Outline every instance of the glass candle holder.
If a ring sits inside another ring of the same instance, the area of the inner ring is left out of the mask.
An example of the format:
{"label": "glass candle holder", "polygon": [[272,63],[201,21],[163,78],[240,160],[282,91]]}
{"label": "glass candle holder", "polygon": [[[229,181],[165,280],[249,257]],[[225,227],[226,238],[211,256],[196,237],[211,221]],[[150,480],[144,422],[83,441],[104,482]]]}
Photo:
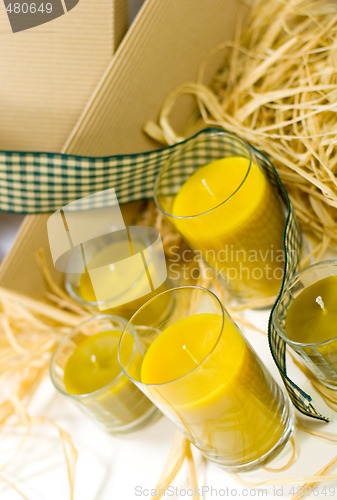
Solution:
{"label": "glass candle holder", "polygon": [[108,315],[98,315],[83,322],[59,343],[52,357],[50,367],[51,380],[58,391],[71,399],[88,415],[102,425],[104,429],[113,434],[128,433],[142,428],[158,418],[160,414],[156,408],[150,401],[122,372],[118,363],[117,354],[117,349],[120,336],[126,324],[125,320],[116,316]]}
{"label": "glass candle holder", "polygon": [[271,297],[277,295],[282,282],[284,258],[282,239],[285,221],[284,211],[280,201],[268,179],[252,147],[237,136],[224,132],[211,135],[204,139],[199,138],[182,146],[179,153],[171,155],[162,168],[155,185],[155,200],[158,207],[169,219],[190,245],[216,273],[217,278],[224,279],[235,295],[242,300]]}
{"label": "glass candle holder", "polygon": [[[233,322],[217,297],[207,289],[194,286],[172,288],[162,294],[172,294],[178,306],[170,317],[155,327],[147,324],[147,309],[157,297],[142,306],[129,321],[121,337],[118,351],[119,361],[124,372],[204,455],[209,460],[230,470],[250,468],[263,462],[275,455],[287,441],[292,432],[293,420],[288,400]],[[133,340],[134,344],[133,354],[128,353],[128,347]]]}
{"label": "glass candle holder", "polygon": [[337,260],[327,260],[312,265],[297,274],[285,287],[278,303],[273,312],[272,320],[276,330],[286,343],[299,355],[306,365],[321,383],[332,389],[337,389]]}
{"label": "glass candle holder", "polygon": [[[111,273],[103,272],[100,278],[100,284],[104,289],[109,290],[109,299],[98,301],[86,266],[102,268],[117,261],[125,261],[126,255],[130,254],[130,243],[125,230],[110,233],[93,239],[85,243],[85,259],[82,258],[82,248],[77,248],[73,253],[68,265],[69,270],[76,269],[77,272],[67,272],[65,276],[65,288],[69,295],[80,303],[94,308],[101,311],[105,314],[110,314],[129,319],[136,310],[149,299],[171,286],[168,278],[157,289],[151,290],[149,285],[148,276],[144,269],[142,261],[139,267],[139,261],[134,261],[129,264],[113,268]],[[133,256],[151,247],[148,254],[151,263],[151,252],[154,252],[152,242],[147,234],[152,228],[137,228],[133,228],[132,249]],[[173,305],[166,296],[162,301],[156,304],[155,309],[149,310],[149,316],[158,320],[168,315]],[[148,269],[150,274],[156,273],[158,266],[153,258],[153,266]],[[119,304],[111,307],[115,303]]]}

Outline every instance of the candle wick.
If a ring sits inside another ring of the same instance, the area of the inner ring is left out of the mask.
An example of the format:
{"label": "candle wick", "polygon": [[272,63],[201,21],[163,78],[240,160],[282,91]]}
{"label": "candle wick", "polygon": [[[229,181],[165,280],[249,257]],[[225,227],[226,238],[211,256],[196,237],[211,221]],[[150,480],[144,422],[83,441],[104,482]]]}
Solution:
{"label": "candle wick", "polygon": [[188,347],[185,345],[183,345],[182,348],[188,355],[193,361],[196,365],[199,365],[200,364],[198,360],[195,357]]}
{"label": "candle wick", "polygon": [[201,181],[203,185],[211,196],[216,197],[216,196],[213,191],[212,191],[207,183],[206,179],[203,178],[202,181]]}
{"label": "candle wick", "polygon": [[324,302],[321,296],[318,296],[315,300],[316,302],[321,308],[325,313],[326,311],[326,310]]}

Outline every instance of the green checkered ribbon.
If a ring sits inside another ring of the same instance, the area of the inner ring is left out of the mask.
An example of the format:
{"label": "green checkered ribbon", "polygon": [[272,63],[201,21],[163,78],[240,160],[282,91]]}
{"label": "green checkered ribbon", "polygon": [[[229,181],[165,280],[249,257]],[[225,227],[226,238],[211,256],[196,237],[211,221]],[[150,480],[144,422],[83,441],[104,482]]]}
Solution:
{"label": "green checkered ribbon", "polygon": [[[102,199],[96,198],[97,205],[105,206],[104,190],[114,187],[119,203],[124,203],[153,197],[155,180],[162,165],[169,160],[174,172],[174,155],[183,153],[183,160],[186,168],[177,168],[180,178],[173,176],[179,184],[197,164],[202,165],[224,155],[229,151],[231,155],[240,154],[240,147],[233,140],[233,135],[217,129],[205,129],[187,140],[175,145],[161,149],[138,154],[101,157],[89,157],[52,153],[11,152],[7,151],[0,152],[0,211],[30,214],[55,211],[74,201],[94,193],[102,192]],[[256,155],[269,180],[284,203],[287,213],[284,235],[285,261],[284,276],[281,290],[273,309],[276,307],[286,283],[292,278],[298,268],[301,243],[300,230],[285,188],[271,162],[259,151],[255,150]],[[328,420],[312,407],[310,396],[304,392],[288,377],[286,367],[286,344],[277,333],[270,318],[269,325],[269,344],[273,358],[279,370],[293,404],[299,411],[308,416],[322,420]],[[173,186],[167,185],[168,193]]]}
{"label": "green checkered ribbon", "polygon": [[278,368],[291,400],[296,408],[302,413],[310,417],[325,421],[329,421],[329,419],[316,410],[311,402],[312,398],[299,387],[288,377],[286,367],[286,343],[278,334],[272,320],[274,310],[278,307],[284,289],[289,281],[295,274],[299,266],[299,259],[302,240],[299,225],[295,213],[292,208],[288,194],[275,169],[271,161],[260,152],[254,148],[257,156],[260,158],[260,164],[262,164],[269,179],[285,205],[287,212],[285,226],[283,236],[284,253],[285,257],[283,278],[281,288],[278,296],[273,306],[269,317],[268,332],[269,346],[274,360]]}

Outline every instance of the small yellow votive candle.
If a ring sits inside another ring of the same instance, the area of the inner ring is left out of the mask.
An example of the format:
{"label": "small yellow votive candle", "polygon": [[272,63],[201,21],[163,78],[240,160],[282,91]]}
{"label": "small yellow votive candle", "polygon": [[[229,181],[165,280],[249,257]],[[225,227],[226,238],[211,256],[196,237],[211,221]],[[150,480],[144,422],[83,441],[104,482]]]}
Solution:
{"label": "small yellow votive candle", "polygon": [[227,149],[219,146],[212,149],[212,144],[208,145],[207,153],[209,157],[224,154],[209,163],[205,159],[205,152],[193,154],[193,149],[185,149],[178,155],[174,155],[163,167],[157,180],[155,194],[157,205],[186,239],[194,250],[216,271],[216,276],[222,278],[230,285],[233,292],[242,299],[263,298],[277,295],[282,280],[284,260],[282,240],[285,218],[281,204],[259,163],[252,148],[238,138],[228,134],[227,139]]}
{"label": "small yellow votive candle", "polygon": [[[151,422],[158,414],[156,409],[142,392],[122,373],[118,362],[117,351],[118,345],[123,328],[126,324],[124,320],[115,316],[102,315],[94,317],[78,326],[71,334],[61,341],[53,356],[50,368],[51,378],[56,388],[63,394],[71,398],[83,410],[113,434],[130,432],[141,428]],[[129,343],[124,345],[126,355],[132,355],[133,349],[133,342],[131,338]]]}
{"label": "small yellow votive candle", "polygon": [[[188,309],[175,313],[174,317],[154,329],[144,323],[144,314],[147,304],[136,313],[126,327],[120,341],[119,359],[124,371],[153,402],[202,452],[210,460],[231,470],[251,467],[268,459],[286,442],[291,432],[292,424],[288,403],[284,395],[215,296],[208,290],[197,287],[180,287],[163,293],[173,294],[177,304],[193,304],[195,291],[199,294],[202,313],[188,313]],[[125,347],[133,331],[137,332],[135,342],[138,357],[134,364],[125,354]]]}
{"label": "small yellow votive candle", "polygon": [[287,285],[284,290],[278,306],[275,310],[273,316],[273,321],[277,331],[284,339],[302,358],[308,367],[322,383],[333,389],[337,389],[337,261],[331,260],[315,264],[298,273]]}
{"label": "small yellow votive candle", "polygon": [[[151,290],[147,273],[142,262],[139,267],[139,259],[129,259],[125,266],[114,266],[114,262],[123,261],[128,256],[140,254],[149,242],[146,238],[134,237],[131,248],[129,240],[125,238],[125,231],[120,231],[115,233],[102,236],[86,243],[87,262],[83,262],[81,273],[67,273],[65,279],[65,287],[69,294],[79,302],[101,310],[105,314],[110,314],[129,319],[136,310],[143,304],[158,293],[167,289],[170,281],[167,280],[156,289]],[[92,269],[110,264],[111,272],[102,273],[94,285],[99,288],[109,290],[109,300],[98,302],[91,278],[85,264]],[[165,297],[153,310],[149,310],[149,316],[159,321],[168,314],[172,306]],[[75,252],[74,258],[76,258],[78,267],[78,256]],[[112,307],[108,305],[118,303],[118,305]],[[157,272],[150,268],[149,271]],[[71,269],[72,261],[69,266]]]}

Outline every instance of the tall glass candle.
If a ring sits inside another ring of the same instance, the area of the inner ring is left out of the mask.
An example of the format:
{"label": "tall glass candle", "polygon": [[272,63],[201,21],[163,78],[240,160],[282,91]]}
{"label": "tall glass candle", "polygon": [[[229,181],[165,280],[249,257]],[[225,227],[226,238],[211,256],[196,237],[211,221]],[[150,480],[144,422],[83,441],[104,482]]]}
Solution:
{"label": "tall glass candle", "polygon": [[[122,335],[119,347],[119,359],[124,372],[158,407],[202,452],[210,460],[229,469],[249,468],[272,457],[286,442],[292,432],[292,419],[287,399],[224,309],[217,297],[206,289],[192,286],[176,288],[163,293],[172,295],[179,306],[170,318],[155,328],[146,323],[146,310],[151,301],[146,304],[131,318]],[[126,351],[130,341],[134,341],[134,350],[132,356]]]}
{"label": "tall glass candle", "polygon": [[[54,353],[51,361],[50,372],[52,381],[59,392],[73,400],[83,411],[100,424],[109,432],[115,434],[126,433],[140,429],[158,417],[159,413],[149,400],[121,371],[117,357],[117,348],[122,331],[126,324],[125,320],[111,315],[100,315],[83,322],[61,341]],[[129,346],[125,345],[126,352],[132,352],[132,342]]]}
{"label": "tall glass candle", "polygon": [[283,274],[283,233],[285,218],[281,204],[259,163],[259,159],[248,144],[233,134],[215,134],[204,143],[199,140],[183,146],[179,154],[173,154],[163,167],[157,179],[155,190],[155,198],[158,206],[191,245],[216,272],[217,276],[224,279],[229,284],[236,295],[244,299],[269,297],[276,295],[280,287]]}
{"label": "tall glass candle", "polygon": [[279,334],[293,350],[297,352],[314,375],[324,384],[330,388],[337,390],[337,260],[329,260],[312,265],[297,274],[285,287],[280,300],[273,313],[273,322],[276,329]]}

